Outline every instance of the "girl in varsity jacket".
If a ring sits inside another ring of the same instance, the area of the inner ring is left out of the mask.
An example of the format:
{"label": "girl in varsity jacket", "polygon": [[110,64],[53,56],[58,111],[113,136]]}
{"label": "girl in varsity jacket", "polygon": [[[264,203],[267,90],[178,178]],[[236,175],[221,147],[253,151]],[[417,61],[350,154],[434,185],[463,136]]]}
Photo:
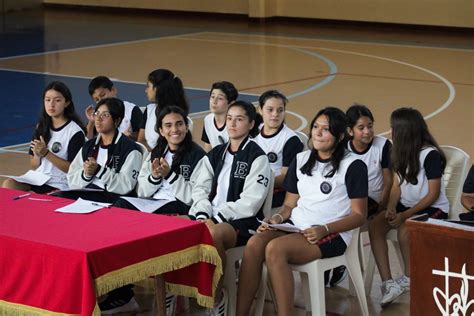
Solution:
{"label": "girl in varsity jacket", "polygon": [[64,83],[57,81],[53,81],[47,85],[43,92],[43,100],[44,104],[41,111],[40,117],[35,129],[33,138],[30,144],[31,166],[36,171],[51,177],[43,186],[30,185],[18,182],[12,179],[8,179],[3,182],[3,187],[27,191],[33,191],[37,193],[46,193],[58,189],[63,189],[67,188],[67,173],[71,162],[83,145],[85,141],[85,129],[78,115],[76,114],[70,90]]}
{"label": "girl in varsity jacket", "polygon": [[[215,245],[224,262],[225,256],[225,250],[232,247],[244,245],[259,225],[258,218],[263,219],[262,206],[267,195],[271,172],[267,157],[263,151],[256,143],[249,139],[250,134],[259,133],[255,125],[256,109],[252,104],[244,101],[237,101],[229,106],[226,121],[229,137],[229,142],[214,148],[199,162],[191,178],[193,185],[192,197],[193,203],[188,215],[198,220],[205,221],[213,238]],[[223,296],[219,286],[216,296],[216,302],[220,302],[218,306],[225,304],[225,295]]]}
{"label": "girl in varsity jacket", "polygon": [[367,165],[368,171],[369,188],[368,209],[368,216],[370,217],[378,212],[386,209],[389,196],[393,181],[393,173],[390,167],[390,155],[392,144],[387,138],[380,136],[374,136],[374,119],[370,110],[366,106],[357,104],[350,107],[346,112],[348,122],[350,139],[347,144],[348,149],[352,152]]}
{"label": "girl in varsity jacket", "polygon": [[258,229],[258,233],[249,240],[245,248],[239,278],[237,306],[237,315],[248,315],[259,284],[263,262],[266,261],[275,296],[279,315],[294,315],[293,306],[294,288],[293,277],[289,264],[302,264],[321,258],[327,258],[342,255],[351,241],[353,229],[362,225],[366,219],[368,186],[366,165],[347,151],[345,141],[347,124],[344,113],[336,108],[329,107],[319,111],[311,123],[310,142],[311,149],[298,154],[289,167],[284,184],[286,191],[285,201],[279,212],[265,221],[272,224],[288,222],[293,224],[302,231],[298,233],[288,233],[278,230],[270,229],[265,222]]}
{"label": "girl in varsity jacket", "polygon": [[286,173],[291,162],[304,147],[297,134],[284,123],[286,103],[289,101],[283,94],[275,90],[270,90],[265,92],[260,96],[259,101],[260,110],[263,119],[263,123],[260,127],[260,133],[253,139],[266,152],[270,165],[275,176],[275,180],[272,207],[278,207],[282,205],[285,196],[285,192],[283,188],[283,183]]}
{"label": "girl in varsity jacket", "polygon": [[[372,250],[383,282],[381,287],[382,293],[381,307],[389,304],[410,288],[410,266],[409,239],[405,221],[413,215],[425,214],[433,218],[447,218],[449,207],[449,203],[446,197],[442,175],[447,162],[444,154],[429,131],[426,123],[418,110],[411,108],[400,108],[393,112],[390,120],[392,131],[393,146],[391,157],[392,168],[396,175],[390,194],[387,210],[377,215],[369,224],[369,232]],[[399,242],[405,265],[405,274],[396,279],[392,279],[389,262],[386,235],[392,229],[397,229]]]}
{"label": "girl in varsity jacket", "polygon": [[81,191],[77,192],[63,192],[60,196],[76,199],[80,197],[87,199],[104,202],[113,203],[122,195],[127,195],[131,193],[136,185],[142,160],[142,153],[140,147],[135,142],[118,131],[118,127],[124,116],[124,106],[122,101],[116,98],[107,98],[99,101],[94,111],[95,126],[98,136],[86,142],[71,164],[68,174],[68,182],[70,187],[79,189],[86,188],[104,189],[102,192]]}
{"label": "girl in varsity jacket", "polygon": [[[162,201],[156,205],[161,205],[152,213],[167,214],[174,213],[182,215],[187,215],[192,201],[191,196],[192,186],[191,188],[190,178],[197,163],[205,154],[204,150],[198,145],[192,141],[192,136],[188,128],[188,121],[183,110],[176,106],[167,106],[159,114],[156,127],[160,135],[156,146],[144,161],[139,175],[137,189],[137,194],[139,198],[151,198]],[[132,209],[138,209],[129,201],[121,199],[116,204],[116,206]],[[161,203],[165,201],[166,205]]]}

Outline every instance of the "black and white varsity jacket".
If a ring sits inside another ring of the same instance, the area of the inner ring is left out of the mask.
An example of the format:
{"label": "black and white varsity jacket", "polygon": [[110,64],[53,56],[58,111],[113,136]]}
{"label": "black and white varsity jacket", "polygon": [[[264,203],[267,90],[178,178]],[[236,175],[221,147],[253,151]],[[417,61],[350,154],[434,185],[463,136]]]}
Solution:
{"label": "black and white varsity jacket", "polygon": [[243,140],[238,150],[234,155],[230,174],[229,185],[227,195],[227,202],[224,207],[216,216],[212,216],[213,212],[212,201],[216,194],[216,190],[218,185],[217,181],[224,162],[225,155],[228,150],[229,143],[219,145],[214,148],[205,156],[201,159],[191,177],[191,183],[193,187],[192,194],[193,203],[188,215],[197,219],[206,219],[211,218],[215,223],[220,223],[242,218],[254,217],[263,218],[263,213],[262,208],[268,191],[268,187],[271,175],[271,171],[267,157],[264,151],[254,142],[248,138]]}
{"label": "black and white varsity jacket", "polygon": [[83,164],[89,157],[93,157],[100,143],[100,135],[86,142],[71,164],[67,175],[69,188],[85,188],[92,184],[95,178],[100,179],[105,185],[105,190],[112,193],[124,195],[128,194],[135,189],[142,161],[142,153],[140,147],[134,141],[117,131],[111,146],[108,147],[108,158],[105,166],[99,165],[95,175],[89,178],[84,175],[83,170]]}
{"label": "black and white varsity jacket", "polygon": [[[192,188],[190,179],[197,164],[206,153],[200,146],[193,142],[193,145],[190,152],[186,153],[179,166],[172,168],[169,173],[164,179],[166,179],[170,185],[175,198],[187,205],[191,206],[192,200]],[[155,193],[159,191],[162,185],[163,177],[157,180],[152,177],[151,170],[151,153],[149,153],[143,164],[139,175],[137,189],[137,196],[143,198],[152,197]]]}

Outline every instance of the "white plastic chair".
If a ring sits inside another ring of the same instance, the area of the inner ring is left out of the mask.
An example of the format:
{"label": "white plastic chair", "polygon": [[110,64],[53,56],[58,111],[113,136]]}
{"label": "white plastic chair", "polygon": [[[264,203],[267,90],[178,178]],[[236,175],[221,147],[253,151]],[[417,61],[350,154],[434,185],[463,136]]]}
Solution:
{"label": "white plastic chair", "polygon": [[[236,311],[237,286],[236,281],[238,277],[236,266],[236,264],[242,260],[245,246],[240,246],[226,250],[226,266],[224,271],[224,275],[223,286],[226,288],[228,296],[228,309],[227,316],[234,316]],[[268,187],[268,191],[263,207],[263,212],[265,217],[271,217],[272,213],[272,202],[274,183],[274,175],[272,170],[271,174]]]}
{"label": "white plastic chair", "polygon": [[[355,288],[358,299],[361,309],[361,314],[365,316],[369,314],[365,293],[363,279],[360,265],[358,255],[359,228],[355,228],[353,232],[351,243],[343,255],[331,258],[322,259],[318,259],[302,265],[290,265],[293,271],[300,272],[304,290],[303,290],[307,311],[312,311],[312,315],[326,315],[325,298],[324,271],[343,265],[346,266]],[[263,311],[265,294],[267,288],[268,272],[266,265],[264,264],[262,272],[262,276],[256,302],[255,315],[262,315]]]}
{"label": "white plastic chair", "polygon": [[145,161],[148,156],[149,153],[147,149],[144,145],[137,141],[136,140],[136,144],[140,147],[140,150],[142,154],[142,164]]}
{"label": "white plastic chair", "polygon": [[[458,216],[463,208],[460,202],[460,198],[462,193],[463,182],[469,169],[470,156],[462,150],[456,147],[444,145],[440,146],[446,156],[446,167],[443,176],[443,183],[444,181],[446,195],[450,205],[450,208],[448,217],[451,219],[459,219]],[[365,290],[368,296],[370,295],[373,281],[373,277],[375,270],[375,259],[371,250],[365,274]],[[399,246],[398,241],[397,230],[391,229],[387,235],[387,240],[391,241],[393,245],[401,267],[403,272],[405,270],[403,258]]]}
{"label": "white plastic chair", "polygon": [[188,116],[187,118],[188,122],[188,129],[192,134],[194,124],[193,120]]}
{"label": "white plastic chair", "polygon": [[304,149],[302,150],[306,150],[308,149],[308,145],[309,139],[307,135],[304,132],[300,131],[295,131],[295,132],[304,146]]}

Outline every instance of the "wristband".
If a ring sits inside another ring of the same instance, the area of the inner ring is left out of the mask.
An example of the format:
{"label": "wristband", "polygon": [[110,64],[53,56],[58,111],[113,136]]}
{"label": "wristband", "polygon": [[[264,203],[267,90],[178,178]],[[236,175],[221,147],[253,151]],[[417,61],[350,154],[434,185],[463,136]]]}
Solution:
{"label": "wristband", "polygon": [[273,217],[278,216],[279,216],[281,220],[280,223],[280,224],[283,223],[284,219],[282,215],[278,213],[275,214],[271,216]]}
{"label": "wristband", "polygon": [[330,233],[329,226],[328,228],[327,224],[325,224],[323,225],[326,230],[327,235],[331,234]]}
{"label": "wristband", "polygon": [[44,155],[42,155],[42,158],[46,157],[50,151],[49,152],[48,148]]}

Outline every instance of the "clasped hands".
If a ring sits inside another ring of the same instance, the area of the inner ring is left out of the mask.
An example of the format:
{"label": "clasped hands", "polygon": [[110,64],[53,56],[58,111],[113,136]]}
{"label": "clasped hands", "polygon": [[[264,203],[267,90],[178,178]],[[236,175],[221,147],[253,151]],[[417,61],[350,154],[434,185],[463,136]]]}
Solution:
{"label": "clasped hands", "polygon": [[35,139],[30,142],[30,147],[34,155],[40,157],[44,157],[48,152],[48,150],[46,142],[44,140],[43,136],[40,136],[40,139]]}
{"label": "clasped hands", "polygon": [[162,177],[166,177],[169,173],[170,171],[170,167],[166,159],[162,158],[156,158],[152,160],[151,168],[151,172],[153,177],[157,179]]}

